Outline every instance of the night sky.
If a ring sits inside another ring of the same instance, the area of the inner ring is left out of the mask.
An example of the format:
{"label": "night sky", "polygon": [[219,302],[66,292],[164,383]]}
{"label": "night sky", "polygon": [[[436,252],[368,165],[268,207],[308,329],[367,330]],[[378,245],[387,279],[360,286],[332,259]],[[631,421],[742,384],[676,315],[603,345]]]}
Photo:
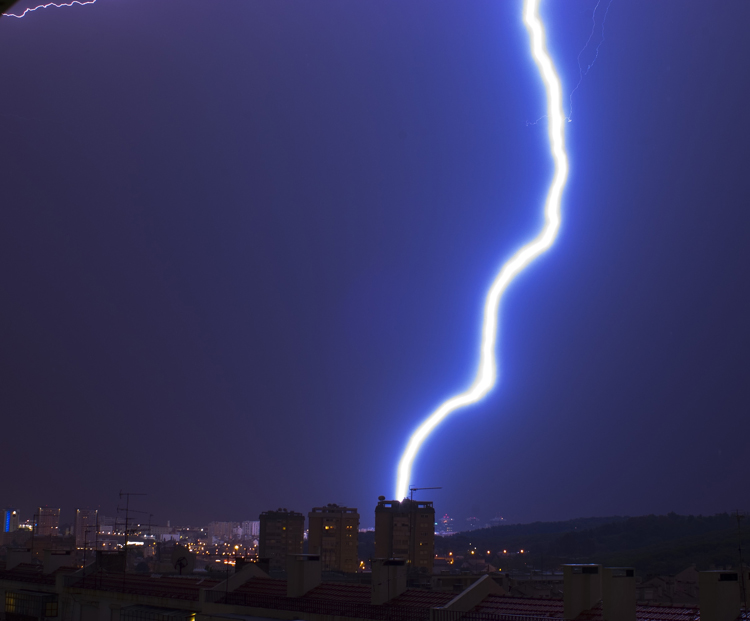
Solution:
{"label": "night sky", "polygon": [[[101,0],[93,6],[41,10],[21,20],[0,18],[1,314],[0,318],[1,504],[17,507],[26,519],[38,505],[61,506],[64,522],[76,506],[98,506],[112,516],[119,490],[149,493],[135,505],[161,523],[256,519],[260,511],[281,507],[302,511],[331,502],[357,507],[369,526],[378,495],[393,496],[396,463],[412,429],[445,398],[466,388],[475,372],[484,294],[500,265],[542,226],[542,205],[552,171],[545,127],[545,92],[529,51],[519,0]],[[524,521],[669,512],[705,514],[747,507],[750,428],[750,208],[747,200],[750,76],[749,2],[612,1],[598,59],[574,96],[573,121],[566,126],[572,173],[563,200],[563,225],[556,245],[513,284],[501,306],[500,383],[483,404],[456,413],[431,437],[416,462],[413,484],[444,489],[421,494],[443,514]],[[578,80],[577,56],[591,32],[594,0],[546,0],[541,10],[566,97]],[[591,46],[580,56],[584,67],[594,58]]]}

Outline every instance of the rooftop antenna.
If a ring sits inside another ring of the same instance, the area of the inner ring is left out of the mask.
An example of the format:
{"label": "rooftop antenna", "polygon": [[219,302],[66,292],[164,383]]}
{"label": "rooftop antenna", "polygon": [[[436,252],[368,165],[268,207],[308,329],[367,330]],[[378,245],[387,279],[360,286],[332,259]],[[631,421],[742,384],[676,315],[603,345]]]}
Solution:
{"label": "rooftop antenna", "polygon": [[410,486],[409,488],[410,494],[410,500],[414,501],[413,500],[413,493],[414,491],[427,490],[433,490],[442,489],[442,487],[414,487]]}
{"label": "rooftop antenna", "polygon": [[745,583],[745,577],[746,573],[744,568],[742,552],[742,539],[741,520],[748,516],[748,512],[736,510],[736,515],[738,530],[738,542],[739,564],[741,578],[740,582],[741,594],[744,605],[744,609],[748,610],[747,601],[747,587]]}
{"label": "rooftop antenna", "polygon": [[[126,498],[125,517],[125,524],[124,531],[125,541],[124,545],[126,570],[127,568],[127,556],[128,534],[129,514],[131,510],[129,508],[130,496],[144,496],[148,494],[143,493],[123,492],[122,489],[119,493],[119,497],[120,501],[124,496]],[[118,505],[118,511],[122,510]],[[124,579],[124,572],[123,574],[123,581]],[[138,512],[141,513],[146,513],[144,512]]]}

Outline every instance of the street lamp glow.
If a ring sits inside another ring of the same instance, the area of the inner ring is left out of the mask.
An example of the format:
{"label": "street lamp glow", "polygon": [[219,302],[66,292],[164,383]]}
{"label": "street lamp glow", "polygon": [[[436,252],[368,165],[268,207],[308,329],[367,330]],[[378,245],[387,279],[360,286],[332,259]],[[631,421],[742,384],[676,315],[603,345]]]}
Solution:
{"label": "street lamp glow", "polygon": [[408,493],[413,463],[420,448],[431,432],[452,412],[479,401],[493,388],[497,378],[497,366],[495,355],[498,327],[498,317],[499,305],[503,294],[512,281],[528,266],[530,262],[548,249],[556,238],[560,224],[561,197],[568,175],[568,164],[564,140],[565,117],[562,107],[562,95],[560,82],[546,47],[544,27],[538,15],[538,0],[524,0],[523,17],[530,39],[531,53],[543,80],[547,95],[547,113],[550,150],[554,163],[554,176],[548,192],[544,209],[545,224],[538,236],[522,247],[502,266],[487,295],[484,308],[479,365],[475,380],[467,390],[446,400],[419,425],[410,438],[398,464],[396,490],[396,499],[405,498]]}

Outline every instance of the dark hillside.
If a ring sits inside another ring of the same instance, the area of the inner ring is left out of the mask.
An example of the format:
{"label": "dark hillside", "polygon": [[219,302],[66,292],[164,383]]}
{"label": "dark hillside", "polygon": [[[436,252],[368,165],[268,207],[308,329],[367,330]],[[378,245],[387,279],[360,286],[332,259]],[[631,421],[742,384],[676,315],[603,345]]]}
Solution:
{"label": "dark hillside", "polygon": [[[436,539],[436,553],[440,555],[452,554],[461,557],[484,558],[495,566],[508,571],[551,568],[567,562],[594,562],[609,565],[634,566],[641,575],[674,574],[694,563],[699,570],[720,566],[738,566],[738,530],[736,518],[728,514],[709,516],[682,516],[672,513],[664,516],[618,517],[575,520],[564,522],[501,526]],[[743,548],[750,554],[750,541],[746,525],[743,531]]]}

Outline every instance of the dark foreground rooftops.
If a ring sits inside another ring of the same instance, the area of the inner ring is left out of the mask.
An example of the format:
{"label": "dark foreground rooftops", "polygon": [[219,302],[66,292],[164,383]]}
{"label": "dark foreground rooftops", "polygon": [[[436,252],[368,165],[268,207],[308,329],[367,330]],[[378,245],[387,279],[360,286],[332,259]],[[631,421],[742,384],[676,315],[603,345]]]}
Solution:
{"label": "dark foreground rooftops", "polygon": [[[167,576],[107,572],[92,566],[83,571],[65,567],[44,575],[40,565],[20,564],[10,570],[0,569],[0,589],[7,593],[5,613],[15,613],[43,621],[51,615],[59,621],[83,621],[75,603],[84,599],[88,605],[99,607],[98,618],[105,618],[111,605],[129,610],[123,621],[213,621],[238,618],[299,619],[305,621],[511,621],[561,621],[566,618],[564,600],[507,596],[491,576],[486,575],[460,592],[437,591],[410,588],[390,589],[382,604],[376,604],[377,580],[371,585],[349,582],[313,582],[296,596],[294,579],[287,580],[268,577],[258,566],[251,564],[222,580],[207,575]],[[633,621],[700,621],[701,613],[695,606],[639,605],[634,607]],[[572,616],[568,621],[603,621],[602,602],[594,600],[590,608]],[[316,560],[308,555],[293,560],[306,572],[314,567]],[[55,614],[28,614],[34,608],[59,611]],[[396,573],[382,573],[380,580],[395,580]],[[750,614],[744,613],[737,620],[750,621]],[[402,567],[384,564],[389,569]]]}
{"label": "dark foreground rooftops", "polygon": [[43,568],[41,564],[22,563],[9,570],[0,567],[0,581],[18,582],[41,585],[55,585],[57,574],[71,574],[77,570],[71,567],[61,567],[50,573],[43,573]]}
{"label": "dark foreground rooftops", "polygon": [[193,576],[187,577],[107,573],[100,572],[81,577],[70,585],[69,588],[112,592],[143,596],[192,601],[198,602],[201,589],[210,589],[217,585],[220,581],[206,577]]}

